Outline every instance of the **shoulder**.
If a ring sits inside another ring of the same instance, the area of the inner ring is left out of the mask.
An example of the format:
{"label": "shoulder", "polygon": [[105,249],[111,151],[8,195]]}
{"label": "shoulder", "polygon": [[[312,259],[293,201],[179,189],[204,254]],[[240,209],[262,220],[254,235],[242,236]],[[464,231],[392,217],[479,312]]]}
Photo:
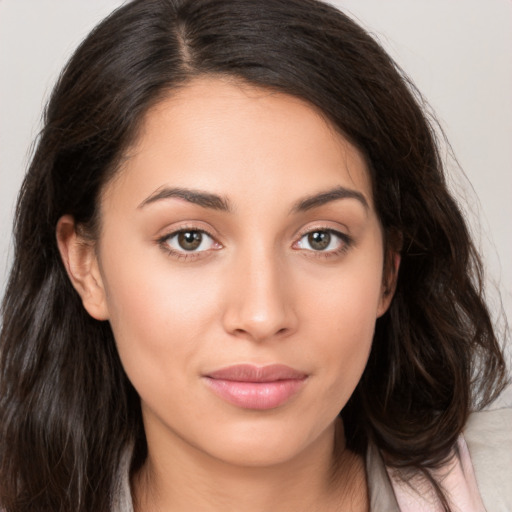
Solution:
{"label": "shoulder", "polygon": [[480,494],[488,512],[512,510],[512,407],[494,410],[486,410],[471,414],[464,429],[463,435],[469,450],[469,452]]}
{"label": "shoulder", "polygon": [[[511,512],[512,506],[512,409],[501,409],[478,412],[471,414],[457,444],[457,456],[439,470],[434,471],[433,476],[443,487],[450,497],[455,510],[464,511]],[[385,466],[376,447],[370,445],[367,457],[367,477],[372,511],[398,512],[437,511],[442,509],[428,483],[421,476],[410,478],[406,484],[397,471]]]}

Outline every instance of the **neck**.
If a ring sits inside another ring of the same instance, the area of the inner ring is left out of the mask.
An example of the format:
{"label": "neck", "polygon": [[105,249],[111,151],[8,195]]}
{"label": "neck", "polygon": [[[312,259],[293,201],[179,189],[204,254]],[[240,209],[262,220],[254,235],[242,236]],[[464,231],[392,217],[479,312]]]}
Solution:
{"label": "neck", "polygon": [[367,496],[364,466],[361,459],[345,448],[342,423],[340,421],[312,444],[308,449],[291,460],[265,467],[236,466],[208,456],[190,447],[184,450],[153,453],[148,441],[148,458],[139,472],[133,476],[133,493],[136,512],[157,512],[171,510],[178,512],[193,510],[204,512],[224,511],[269,512],[322,512],[343,510],[360,511],[367,510]]}

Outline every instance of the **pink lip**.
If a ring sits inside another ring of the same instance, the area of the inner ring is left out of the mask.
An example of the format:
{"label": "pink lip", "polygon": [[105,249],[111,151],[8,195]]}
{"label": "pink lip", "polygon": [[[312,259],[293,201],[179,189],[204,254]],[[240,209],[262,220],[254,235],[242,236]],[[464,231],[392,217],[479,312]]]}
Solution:
{"label": "pink lip", "polygon": [[260,410],[272,409],[282,405],[300,390],[308,375],[287,366],[278,364],[262,367],[246,364],[241,364],[220,369],[205,375],[205,381],[213,392],[228,402],[242,408]]}

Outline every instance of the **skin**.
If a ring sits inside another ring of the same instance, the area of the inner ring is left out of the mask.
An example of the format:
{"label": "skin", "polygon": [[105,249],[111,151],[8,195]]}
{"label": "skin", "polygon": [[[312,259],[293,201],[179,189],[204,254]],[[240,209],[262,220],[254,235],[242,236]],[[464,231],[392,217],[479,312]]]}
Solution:
{"label": "skin", "polygon": [[[95,318],[110,321],[124,368],[140,396],[149,454],[141,471],[133,477],[133,492],[138,510],[259,511],[367,510],[368,504],[363,462],[344,448],[343,430],[337,418],[356,386],[367,362],[376,320],[390,306],[394,279],[384,279],[383,233],[373,205],[370,177],[363,157],[312,106],[296,98],[224,79],[200,78],[173,93],[146,114],[139,136],[114,180],[106,186],[101,199],[101,232],[95,244],[81,238],[70,215],[60,219],[57,235],[65,266],[89,313]],[[205,384],[205,373],[238,363],[285,364],[308,375],[298,393],[279,406],[268,410],[245,409],[224,401]],[[215,194],[231,207],[228,211],[202,206],[179,197],[158,197],[167,186]],[[197,251],[184,251],[175,233],[182,229],[208,232]],[[308,198],[342,187],[354,196],[321,201],[300,210],[296,205]],[[308,233],[330,234],[331,240],[325,251],[312,244]],[[337,434],[337,464],[334,470],[334,442]]]}

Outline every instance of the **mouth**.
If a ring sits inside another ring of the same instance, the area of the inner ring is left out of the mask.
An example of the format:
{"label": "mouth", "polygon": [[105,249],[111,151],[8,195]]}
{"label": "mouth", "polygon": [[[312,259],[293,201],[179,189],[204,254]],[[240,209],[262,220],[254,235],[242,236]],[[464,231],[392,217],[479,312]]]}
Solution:
{"label": "mouth", "polygon": [[307,379],[308,375],[304,373],[287,366],[278,364],[261,367],[248,364],[241,364],[219,369],[205,375],[204,379],[210,390],[214,392],[217,396],[231,404],[244,409],[263,410],[273,409],[285,404],[300,391]]}

